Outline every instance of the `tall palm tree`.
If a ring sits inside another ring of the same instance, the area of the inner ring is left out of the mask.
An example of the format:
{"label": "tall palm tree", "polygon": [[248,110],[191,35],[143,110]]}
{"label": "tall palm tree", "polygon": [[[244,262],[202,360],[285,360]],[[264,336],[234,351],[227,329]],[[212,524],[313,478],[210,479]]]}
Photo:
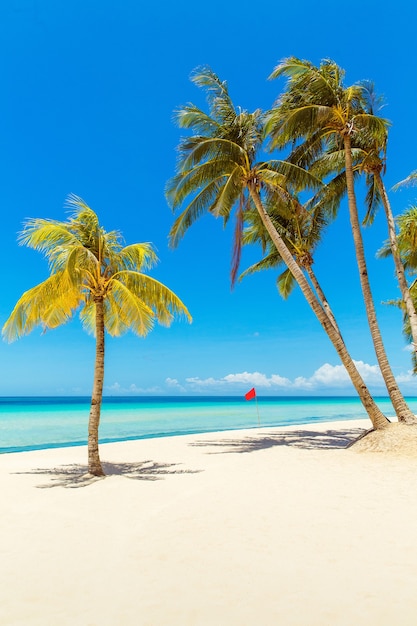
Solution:
{"label": "tall palm tree", "polygon": [[19,242],[44,254],[50,265],[50,276],[43,282],[24,293],[18,301],[2,330],[3,336],[10,341],[29,333],[39,324],[45,329],[55,328],[71,319],[78,311],[85,330],[95,334],[96,343],[95,369],[88,429],[88,468],[90,473],[96,476],[104,475],[99,456],[99,440],[98,435],[103,391],[104,371],[105,330],[112,336],[118,336],[130,329],[139,336],[146,336],[156,321],[164,325],[170,325],[176,314],[183,315],[191,322],[191,318],[187,309],[178,297],[164,285],[142,272],[153,266],[158,259],[150,243],[138,243],[123,247],[120,233],[116,231],[106,232],[99,222],[97,215],[81,198],[71,194],[66,204],[73,210],[72,216],[65,222],[46,219],[30,219],[25,222],[24,229],[19,235]]}
{"label": "tall palm tree", "polygon": [[[365,172],[367,189],[366,200],[367,211],[363,221],[364,226],[372,224],[378,209],[382,203],[387,222],[390,252],[393,258],[397,278],[408,320],[409,331],[408,335],[413,343],[414,351],[417,351],[417,312],[408,285],[396,235],[395,221],[388,195],[383,179],[383,174],[385,170],[385,145],[379,146],[373,137],[363,136],[359,133],[352,142],[352,163],[354,178],[358,177]],[[328,143],[326,152],[312,161],[309,154],[303,154],[302,146],[298,146],[288,158],[309,167],[310,172],[325,179],[332,174],[332,178],[323,190],[315,199],[317,208],[328,205],[331,213],[335,211],[346,193],[345,152],[335,142]],[[364,90],[365,102],[369,99],[368,111],[373,113],[371,100],[373,86],[365,80],[362,84]]]}
{"label": "tall palm tree", "polygon": [[[359,170],[365,172],[368,191],[367,196],[368,210],[363,223],[372,223],[376,211],[381,203],[385,213],[388,229],[388,235],[398,283],[408,320],[409,328],[415,352],[417,351],[417,313],[408,285],[398,243],[395,222],[388,194],[383,179],[386,167],[386,136],[382,144],[378,144],[378,136],[358,135],[358,144],[355,151]],[[373,83],[369,81],[362,81],[361,86],[364,106],[366,111],[373,115],[383,106],[383,99],[375,94],[375,89]],[[413,181],[413,174],[412,174],[401,184],[406,184]]]}
{"label": "tall palm tree", "polygon": [[196,134],[180,140],[177,173],[167,184],[167,197],[174,210],[185,207],[174,222],[170,234],[170,245],[176,246],[187,230],[200,216],[207,212],[227,222],[236,208],[235,250],[232,279],[238,264],[242,230],[246,214],[254,205],[263,225],[282,259],[300,287],[310,306],[335,347],[375,428],[384,428],[388,422],[375,403],[348,352],[342,338],[313,291],[297,261],[274,226],[273,222],[263,203],[279,199],[290,199],[289,180],[294,191],[320,186],[317,179],[298,166],[284,161],[274,160],[256,162],[256,156],[262,145],[263,125],[263,115],[259,110],[251,114],[234,107],[228,92],[226,83],[220,81],[210,68],[200,68],[192,76],[193,82],[206,89],[208,95],[209,113],[205,113],[193,104],[189,104],[176,111],[176,119],[180,127],[193,130]]}
{"label": "tall palm tree", "polygon": [[346,185],[350,220],[355,248],[361,286],[370,330],[379,366],[392,403],[399,420],[408,423],[417,423],[417,419],[404,400],[389,364],[378,323],[369,280],[359,219],[354,184],[354,165],[352,149],[357,139],[369,137],[380,146],[386,145],[387,121],[368,112],[363,98],[364,86],[358,85],[343,87],[343,72],[333,61],[325,60],[318,68],[309,62],[293,57],[283,61],[273,71],[270,78],[287,77],[288,81],[286,90],[271,113],[266,125],[266,131],[271,136],[271,147],[279,147],[306,139],[308,153],[319,155],[330,145],[333,151],[335,144],[344,152]]}

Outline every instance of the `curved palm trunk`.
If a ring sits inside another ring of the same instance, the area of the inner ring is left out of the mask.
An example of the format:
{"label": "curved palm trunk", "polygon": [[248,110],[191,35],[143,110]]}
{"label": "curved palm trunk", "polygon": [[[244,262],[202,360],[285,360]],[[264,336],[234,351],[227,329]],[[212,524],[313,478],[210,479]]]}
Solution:
{"label": "curved palm trunk", "polygon": [[389,422],[377,406],[356,367],[345,346],[342,336],[326,313],[315,295],[304,274],[290,252],[274,226],[262,203],[254,183],[249,185],[249,191],[265,227],[284,262],[298,284],[309,305],[315,314],[334,346],[344,366],[375,429],[385,428]]}
{"label": "curved palm trunk", "polygon": [[98,436],[101,408],[104,377],[104,351],[105,346],[104,329],[104,310],[103,297],[95,297],[96,321],[96,351],[94,379],[88,429],[88,469],[90,474],[97,476],[104,476],[104,472],[102,468],[99,456],[99,440]]}
{"label": "curved palm trunk", "polygon": [[413,303],[405,275],[404,266],[401,259],[396,234],[395,223],[387,193],[379,171],[374,174],[382,200],[388,225],[389,239],[397,277],[403,301],[405,305],[407,314],[410,324],[414,350],[417,353],[417,313]]}
{"label": "curved palm trunk", "polygon": [[332,323],[336,331],[341,335],[341,332],[339,328],[332,310],[317,278],[310,264],[306,268],[307,273],[311,281],[324,310]]}
{"label": "curved palm trunk", "polygon": [[377,320],[375,308],[371,291],[364,252],[364,249],[358,214],[354,189],[351,144],[350,136],[347,132],[343,137],[344,141],[346,172],[346,181],[350,219],[362,291],[371,335],[378,363],[390,398],[399,421],[407,423],[417,423],[417,419],[408,406],[401,393],[391,369],[384,347],[381,334]]}

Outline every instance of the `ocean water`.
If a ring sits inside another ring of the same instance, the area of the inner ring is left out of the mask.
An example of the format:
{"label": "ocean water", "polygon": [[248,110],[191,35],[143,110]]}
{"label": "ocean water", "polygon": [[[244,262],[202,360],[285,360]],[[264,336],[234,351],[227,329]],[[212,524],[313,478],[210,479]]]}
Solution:
{"label": "ocean water", "polygon": [[[238,397],[107,397],[103,401],[100,428],[100,443],[107,442],[249,428],[289,425],[355,419],[367,416],[359,400],[354,397],[262,397],[249,401]],[[89,409],[89,398],[63,397],[2,397],[0,401],[0,453],[15,452],[86,444]],[[395,414],[388,398],[377,398],[376,402],[389,418]],[[407,398],[410,408],[417,413],[417,398]]]}

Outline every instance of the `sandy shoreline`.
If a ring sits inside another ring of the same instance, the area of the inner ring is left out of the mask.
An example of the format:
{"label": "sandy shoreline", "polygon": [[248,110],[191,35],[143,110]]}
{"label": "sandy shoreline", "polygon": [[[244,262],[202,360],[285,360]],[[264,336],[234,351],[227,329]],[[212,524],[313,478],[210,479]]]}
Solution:
{"label": "sandy shoreline", "polygon": [[248,625],[414,625],[417,618],[417,540],[414,529],[417,512],[417,460],[374,454],[358,454],[342,447],[370,425],[368,419],[288,427],[203,434],[105,444],[101,445],[101,457],[108,476],[104,479],[91,479],[85,474],[86,448],[78,447],[0,455],[0,488],[2,493],[0,615],[1,625],[71,626]]}

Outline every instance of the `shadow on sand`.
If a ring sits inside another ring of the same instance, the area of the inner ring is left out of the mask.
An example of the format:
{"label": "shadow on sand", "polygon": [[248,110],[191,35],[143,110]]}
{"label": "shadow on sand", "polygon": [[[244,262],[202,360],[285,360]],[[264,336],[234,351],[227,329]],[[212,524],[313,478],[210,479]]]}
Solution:
{"label": "shadow on sand", "polygon": [[193,446],[215,448],[207,454],[236,453],[245,453],[254,452],[277,446],[287,446],[313,450],[326,450],[347,448],[350,444],[363,434],[365,430],[358,428],[353,428],[344,430],[329,430],[321,432],[307,430],[281,431],[278,433],[266,433],[257,437],[246,437],[234,439],[223,439],[203,441],[197,441],[191,444]]}
{"label": "shadow on sand", "polygon": [[129,479],[145,481],[154,481],[161,480],[170,475],[198,473],[201,470],[179,469],[180,464],[166,463],[159,463],[152,461],[144,461],[136,463],[129,462],[123,463],[118,463],[102,462],[102,466],[106,476],[104,477],[97,477],[88,473],[86,465],[78,464],[74,464],[50,468],[38,468],[30,471],[17,473],[43,476],[49,478],[48,483],[36,486],[40,489],[57,487],[72,488],[85,487],[110,476],[123,476]]}
{"label": "shadow on sand", "polygon": [[[266,433],[258,436],[194,441],[190,446],[207,448],[207,454],[243,453],[255,452],[277,446],[286,446],[312,450],[328,450],[345,448],[364,433],[364,429],[356,428],[341,430],[328,430],[321,432],[303,429]],[[101,462],[106,476],[122,476],[129,479],[144,481],[154,481],[161,480],[171,475],[198,473],[203,470],[181,469],[181,463],[162,463],[149,460],[137,463],[131,462],[119,463]],[[42,476],[49,479],[46,484],[37,485],[37,488],[51,488],[56,487],[73,488],[86,487],[106,477],[95,477],[88,473],[86,465],[80,464],[71,464],[52,468],[38,468],[25,472],[18,473]]]}

